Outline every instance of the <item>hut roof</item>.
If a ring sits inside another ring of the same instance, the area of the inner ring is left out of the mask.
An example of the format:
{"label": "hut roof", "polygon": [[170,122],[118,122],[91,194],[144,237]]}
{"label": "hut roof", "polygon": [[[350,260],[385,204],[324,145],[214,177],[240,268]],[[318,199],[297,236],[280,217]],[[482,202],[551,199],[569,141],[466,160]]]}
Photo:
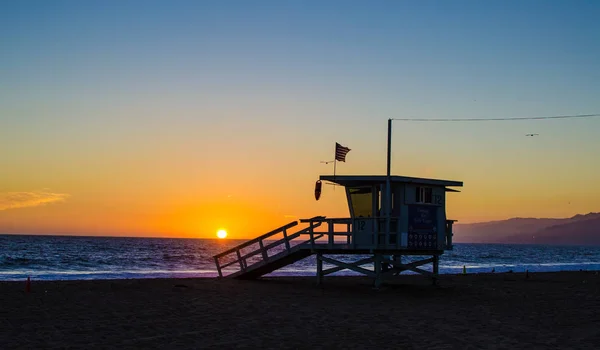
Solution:
{"label": "hut roof", "polygon": [[[349,187],[368,185],[372,185],[385,184],[387,179],[387,175],[321,175],[319,180],[326,181]],[[458,181],[412,177],[392,175],[389,180],[393,183],[408,183],[435,186],[441,186],[462,187],[464,182]],[[456,192],[456,190],[446,189],[449,191]]]}

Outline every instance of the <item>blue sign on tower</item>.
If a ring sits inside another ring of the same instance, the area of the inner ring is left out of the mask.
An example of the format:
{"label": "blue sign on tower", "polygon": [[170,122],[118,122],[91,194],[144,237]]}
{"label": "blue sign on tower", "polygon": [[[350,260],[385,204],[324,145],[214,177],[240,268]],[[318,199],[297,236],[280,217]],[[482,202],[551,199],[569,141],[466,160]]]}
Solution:
{"label": "blue sign on tower", "polygon": [[437,249],[437,206],[423,205],[409,205],[408,210],[408,238],[407,243],[409,248],[418,249]]}

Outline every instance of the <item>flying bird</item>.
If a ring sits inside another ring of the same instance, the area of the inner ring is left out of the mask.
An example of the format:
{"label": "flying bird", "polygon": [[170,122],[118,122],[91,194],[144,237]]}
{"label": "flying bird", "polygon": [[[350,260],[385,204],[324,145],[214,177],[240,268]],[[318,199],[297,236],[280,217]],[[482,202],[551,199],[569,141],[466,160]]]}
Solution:
{"label": "flying bird", "polygon": [[526,136],[536,136],[540,135],[536,133],[534,134],[526,134]]}

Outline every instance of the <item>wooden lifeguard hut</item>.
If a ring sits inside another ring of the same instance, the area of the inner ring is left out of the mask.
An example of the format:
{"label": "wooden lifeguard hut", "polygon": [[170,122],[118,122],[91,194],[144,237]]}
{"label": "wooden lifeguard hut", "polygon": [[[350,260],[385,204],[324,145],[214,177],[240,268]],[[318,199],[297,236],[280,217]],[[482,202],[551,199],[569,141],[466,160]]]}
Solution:
{"label": "wooden lifeguard hut", "polygon": [[[316,273],[318,284],[322,283],[323,276],[346,269],[372,277],[377,288],[385,278],[401,275],[403,271],[411,271],[432,277],[435,284],[439,270],[439,258],[446,250],[452,250],[452,227],[455,220],[447,220],[445,203],[449,192],[459,192],[452,187],[461,187],[463,182],[424,178],[382,175],[365,176],[361,175],[320,175],[317,187],[322,182],[328,182],[345,187],[350,217],[342,218],[329,218],[322,216],[295,221],[214,256],[219,276],[246,279],[257,278],[312,255],[316,255]],[[353,262],[337,260],[335,255],[357,255],[357,260]],[[419,256],[420,260],[406,262],[402,257]],[[430,271],[418,267],[432,264]],[[323,269],[323,262],[334,266],[327,269]],[[295,228],[300,224],[305,225],[299,229]],[[362,266],[371,265],[372,269]]]}

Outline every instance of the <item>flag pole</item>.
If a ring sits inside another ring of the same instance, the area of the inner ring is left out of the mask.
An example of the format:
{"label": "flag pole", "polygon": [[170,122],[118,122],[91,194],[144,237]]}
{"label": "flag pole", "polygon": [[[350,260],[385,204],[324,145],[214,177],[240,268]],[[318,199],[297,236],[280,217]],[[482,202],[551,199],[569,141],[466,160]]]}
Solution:
{"label": "flag pole", "polygon": [[335,181],[336,171],[336,166],[337,162],[338,161],[334,160],[334,179]]}
{"label": "flag pole", "polygon": [[387,156],[387,165],[386,188],[387,215],[386,222],[386,238],[389,237],[390,232],[391,220],[392,209],[391,194],[391,143],[392,121],[391,117],[388,121],[388,125]]}
{"label": "flag pole", "polygon": [[[334,182],[335,180],[336,174],[337,158],[337,145],[334,151]],[[337,186],[334,186],[334,190],[335,192],[335,187]]]}
{"label": "flag pole", "polygon": [[[345,158],[346,154],[351,150],[347,147],[343,146],[336,142],[335,148],[334,167],[334,181],[336,176],[337,159],[340,158],[340,161],[344,161],[345,163]],[[339,149],[339,153],[338,155],[338,151]]]}

